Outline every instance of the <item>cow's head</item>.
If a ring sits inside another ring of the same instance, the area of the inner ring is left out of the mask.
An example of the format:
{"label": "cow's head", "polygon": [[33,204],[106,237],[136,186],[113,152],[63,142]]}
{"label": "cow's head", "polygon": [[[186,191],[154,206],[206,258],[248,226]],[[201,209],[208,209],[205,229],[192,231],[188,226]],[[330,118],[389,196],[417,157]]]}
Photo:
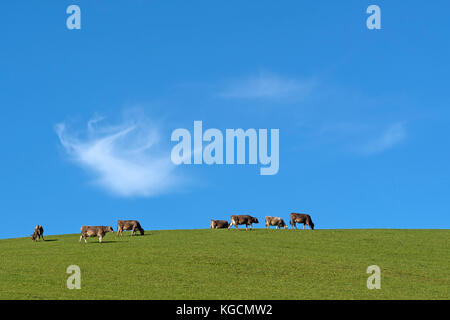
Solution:
{"label": "cow's head", "polygon": [[252,223],[259,223],[258,219],[256,217],[252,217]]}
{"label": "cow's head", "polygon": [[110,226],[108,226],[107,229],[108,232],[114,232],[113,228]]}
{"label": "cow's head", "polygon": [[31,235],[31,238],[34,242],[36,239],[36,234],[34,233]]}
{"label": "cow's head", "polygon": [[313,231],[314,229],[314,224],[311,220],[310,226]]}
{"label": "cow's head", "polygon": [[284,227],[282,228],[286,229],[289,227],[285,224],[284,220],[281,220],[280,225],[280,227]]}

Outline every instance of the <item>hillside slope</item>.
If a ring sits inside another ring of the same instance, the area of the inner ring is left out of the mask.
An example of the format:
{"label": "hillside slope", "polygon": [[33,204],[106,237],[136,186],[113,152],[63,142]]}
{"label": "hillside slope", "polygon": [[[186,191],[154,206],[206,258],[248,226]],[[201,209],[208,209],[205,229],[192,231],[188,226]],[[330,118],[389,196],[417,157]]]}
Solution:
{"label": "hillside slope", "polygon": [[[79,235],[48,236],[45,242],[34,243],[28,238],[0,240],[0,299],[450,299],[450,269],[448,264],[450,259],[450,230],[271,230],[257,229],[253,231],[219,230],[203,230],[146,231],[145,236],[130,237],[128,232],[120,239],[109,233],[100,245],[94,237],[86,244],[78,242]],[[367,266],[376,264],[381,268],[381,290],[368,290],[366,284],[368,276],[366,272]],[[69,265],[78,265],[81,269],[81,290],[69,290],[66,286],[67,277],[66,270]]]}

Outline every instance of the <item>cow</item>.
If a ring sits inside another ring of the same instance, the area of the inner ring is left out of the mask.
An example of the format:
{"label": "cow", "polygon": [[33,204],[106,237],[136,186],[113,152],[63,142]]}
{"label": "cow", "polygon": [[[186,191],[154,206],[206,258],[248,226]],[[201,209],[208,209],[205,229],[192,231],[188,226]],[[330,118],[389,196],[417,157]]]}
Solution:
{"label": "cow", "polygon": [[45,241],[44,237],[43,236],[44,230],[42,226],[40,225],[36,225],[34,229],[34,233],[31,235],[31,239],[34,241],[40,240],[41,236],[44,241]]}
{"label": "cow", "polygon": [[288,227],[285,223],[283,219],[279,217],[266,216],[265,219],[265,227],[270,229],[270,226],[276,226],[278,230],[279,229],[282,228],[287,229]]}
{"label": "cow", "polygon": [[231,224],[229,225],[228,230],[234,225],[236,228],[237,229],[238,229],[238,225],[242,225],[245,224],[246,226],[246,231],[248,227],[250,224],[251,229],[253,229],[252,224],[255,223],[259,223],[258,219],[249,215],[232,215],[231,218]]}
{"label": "cow", "polygon": [[306,214],[296,213],[291,213],[290,216],[290,222],[291,228],[295,227],[297,230],[297,226],[296,223],[303,223],[304,225],[303,229],[305,229],[305,226],[308,225],[310,229],[314,230],[314,223],[313,223],[311,218],[310,215]]}
{"label": "cow", "polygon": [[107,232],[114,232],[112,227],[110,226],[82,226],[81,229],[81,234],[79,242],[81,243],[81,239],[84,239],[85,243],[87,243],[86,237],[94,237],[98,236],[99,237],[99,241],[101,244],[103,238]]}
{"label": "cow", "polygon": [[123,235],[123,231],[126,230],[131,230],[131,236],[133,236],[136,232],[136,230],[139,230],[140,234],[143,235],[144,235],[144,230],[141,226],[139,222],[136,220],[118,220],[118,225],[117,236],[120,235],[124,236]]}
{"label": "cow", "polygon": [[211,220],[210,228],[213,229],[217,229],[228,228],[229,226],[229,225],[228,221],[224,220]]}

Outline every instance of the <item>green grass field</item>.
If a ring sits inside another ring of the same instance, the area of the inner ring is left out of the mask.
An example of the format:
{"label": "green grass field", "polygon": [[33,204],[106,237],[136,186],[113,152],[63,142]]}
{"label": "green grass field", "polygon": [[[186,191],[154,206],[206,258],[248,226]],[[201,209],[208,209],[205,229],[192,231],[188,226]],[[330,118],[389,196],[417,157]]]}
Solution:
{"label": "green grass field", "polygon": [[[90,238],[86,244],[78,242],[79,235],[48,236],[45,241],[34,243],[28,238],[0,240],[0,299],[245,299],[450,299],[450,230],[273,230],[256,229],[252,231],[238,230],[203,230],[146,231],[145,236],[130,237],[128,232],[121,238],[116,238],[115,234],[107,234],[101,245],[96,238]],[[366,272],[367,266],[376,264],[381,268],[381,290],[368,290],[366,284],[368,276]],[[81,290],[69,290],[66,286],[67,277],[66,270],[69,265],[78,265],[81,269]]]}

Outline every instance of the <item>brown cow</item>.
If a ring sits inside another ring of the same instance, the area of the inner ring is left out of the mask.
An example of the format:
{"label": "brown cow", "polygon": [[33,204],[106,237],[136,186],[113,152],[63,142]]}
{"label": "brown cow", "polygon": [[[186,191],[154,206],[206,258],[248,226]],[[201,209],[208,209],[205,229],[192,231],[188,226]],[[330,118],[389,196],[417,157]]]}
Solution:
{"label": "brown cow", "polygon": [[290,224],[292,229],[295,225],[296,230],[297,228],[296,223],[303,223],[304,225],[303,229],[305,229],[305,226],[308,225],[310,229],[314,230],[314,223],[313,223],[311,218],[310,215],[306,214],[295,213],[291,213],[290,216]]}
{"label": "brown cow", "polygon": [[231,218],[231,223],[228,228],[229,230],[233,225],[237,228],[235,229],[238,229],[238,225],[242,225],[245,224],[246,226],[246,231],[248,227],[250,224],[251,229],[253,228],[252,225],[254,223],[259,223],[258,219],[249,215],[232,215]]}
{"label": "brown cow", "polygon": [[265,219],[265,226],[266,228],[270,228],[270,226],[275,226],[278,228],[276,229],[282,228],[287,229],[288,227],[285,223],[283,219],[278,217],[266,216]]}
{"label": "brown cow", "polygon": [[31,239],[34,241],[40,240],[41,236],[44,241],[45,241],[44,237],[43,236],[44,230],[42,226],[40,225],[36,225],[34,229],[34,233],[31,235]]}
{"label": "brown cow", "polygon": [[99,242],[101,243],[103,238],[107,232],[113,232],[113,228],[110,226],[82,226],[81,229],[81,234],[79,242],[81,242],[82,237],[85,241],[86,244],[87,242],[86,238],[89,237],[94,237],[98,236],[99,238]]}
{"label": "brown cow", "polygon": [[144,235],[144,230],[141,226],[139,222],[136,220],[118,220],[118,228],[117,235],[123,235],[123,230],[131,230],[131,236],[133,236],[136,232],[136,230],[139,230],[141,235]]}
{"label": "brown cow", "polygon": [[213,229],[217,229],[228,228],[229,226],[229,225],[228,221],[222,220],[211,220],[210,228]]}

